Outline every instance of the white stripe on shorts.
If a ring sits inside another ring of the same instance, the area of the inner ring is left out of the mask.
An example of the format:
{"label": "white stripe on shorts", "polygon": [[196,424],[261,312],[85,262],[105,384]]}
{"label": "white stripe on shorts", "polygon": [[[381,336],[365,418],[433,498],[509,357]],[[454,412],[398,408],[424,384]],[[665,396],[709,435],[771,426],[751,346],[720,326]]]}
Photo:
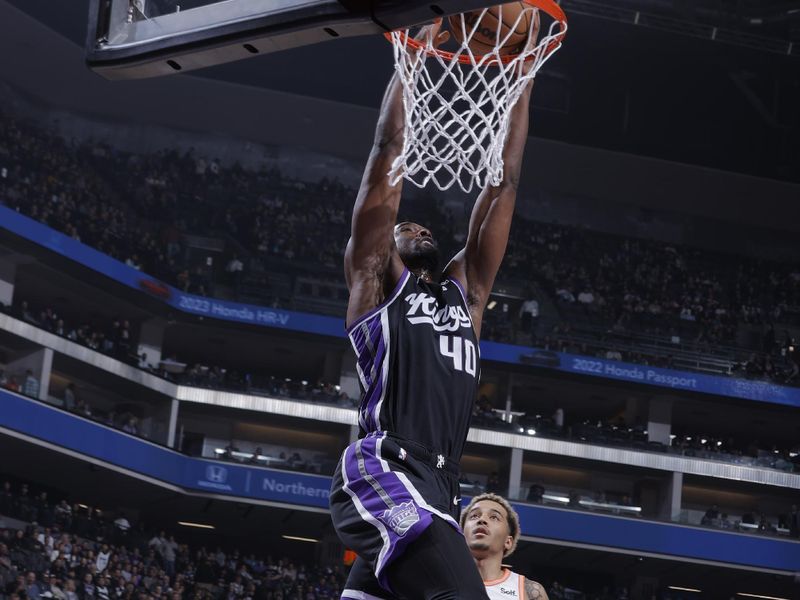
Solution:
{"label": "white stripe on shorts", "polygon": [[[439,517],[455,527],[460,531],[460,527],[453,517],[440,511],[429,504],[425,500],[403,472],[399,471],[393,471],[399,480],[410,494],[417,505],[421,508]],[[388,464],[382,457],[382,442],[386,435],[385,433],[379,437],[376,446],[376,456],[380,462],[385,473],[391,471]]]}
{"label": "white stripe on shorts", "polygon": [[[343,480],[343,489],[351,498],[361,518],[378,529],[382,539],[383,544],[377,558],[376,567],[376,574],[383,568],[390,545],[390,539],[386,528],[384,524],[373,516],[370,513],[363,505],[355,492],[349,486],[350,482],[346,472],[347,452],[352,449],[349,445],[345,450],[343,455],[341,472]],[[361,443],[360,439],[357,444]],[[359,457],[355,457],[357,461]]]}
{"label": "white stripe on shorts", "polygon": [[344,589],[341,596],[342,599],[365,600],[384,600],[386,599],[375,596],[366,593],[361,591],[350,589]]}

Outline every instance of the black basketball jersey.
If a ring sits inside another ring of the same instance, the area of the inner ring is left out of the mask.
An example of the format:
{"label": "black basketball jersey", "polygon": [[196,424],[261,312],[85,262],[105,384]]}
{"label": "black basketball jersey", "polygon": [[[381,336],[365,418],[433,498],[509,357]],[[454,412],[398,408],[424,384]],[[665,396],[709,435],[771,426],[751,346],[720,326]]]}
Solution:
{"label": "black basketball jersey", "polygon": [[362,317],[349,328],[348,335],[355,352],[362,393],[359,414],[359,425],[363,434],[378,431],[390,432],[424,445],[456,461],[461,457],[475,400],[480,370],[479,348],[463,289],[458,281],[451,278],[438,283],[427,283],[405,269],[399,282],[386,301]]}

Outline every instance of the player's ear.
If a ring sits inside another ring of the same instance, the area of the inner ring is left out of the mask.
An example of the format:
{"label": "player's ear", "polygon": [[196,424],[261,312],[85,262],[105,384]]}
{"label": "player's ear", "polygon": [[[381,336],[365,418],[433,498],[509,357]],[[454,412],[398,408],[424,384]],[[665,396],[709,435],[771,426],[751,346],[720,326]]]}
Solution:
{"label": "player's ear", "polygon": [[514,540],[513,536],[510,535],[506,537],[504,544],[504,554],[510,550],[512,548]]}

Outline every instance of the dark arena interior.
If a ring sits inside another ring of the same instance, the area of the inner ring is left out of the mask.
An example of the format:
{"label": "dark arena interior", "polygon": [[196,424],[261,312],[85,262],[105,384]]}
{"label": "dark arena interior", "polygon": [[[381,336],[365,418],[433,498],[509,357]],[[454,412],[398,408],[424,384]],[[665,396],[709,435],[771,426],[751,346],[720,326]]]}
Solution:
{"label": "dark arena interior", "polygon": [[[411,20],[399,2],[304,2],[347,7],[338,19],[283,29],[203,30],[183,46],[171,41],[105,62],[93,35],[98,9],[112,25],[103,42],[113,45],[115,27],[164,27],[207,10],[257,12],[259,0],[0,0],[0,600],[315,600],[377,596],[341,596],[357,553],[340,540],[329,505],[342,452],[365,435],[361,402],[367,378],[344,332],[350,295],[342,268],[355,205],[387,82],[394,71],[392,46],[380,32],[392,18]],[[562,0],[569,27],[561,49],[538,72],[531,101],[530,126],[507,247],[482,315],[479,379],[458,477],[462,507],[484,491],[506,496],[519,515],[521,538],[504,564],[540,585],[551,600],[799,599],[800,591],[800,0]],[[428,227],[446,258],[469,246],[469,219],[477,195],[405,184],[398,218]],[[458,3],[445,2],[412,12],[454,13]],[[202,53],[226,44],[251,56]],[[260,50],[271,40],[295,40],[284,49]]]}

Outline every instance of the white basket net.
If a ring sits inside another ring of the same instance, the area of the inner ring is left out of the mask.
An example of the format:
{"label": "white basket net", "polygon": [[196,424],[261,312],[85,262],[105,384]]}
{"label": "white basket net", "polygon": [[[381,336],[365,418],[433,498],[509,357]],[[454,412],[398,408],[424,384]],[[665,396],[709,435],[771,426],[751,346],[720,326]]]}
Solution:
{"label": "white basket net", "polygon": [[[503,172],[502,154],[508,131],[510,113],[528,83],[552,54],[559,49],[567,24],[555,19],[547,26],[547,33],[536,40],[539,26],[539,13],[547,14],[532,6],[522,11],[505,36],[501,36],[502,30],[498,27],[494,50],[482,56],[476,55],[469,45],[488,9],[484,9],[471,26],[467,24],[464,15],[460,15],[464,40],[454,52],[443,52],[435,50],[432,35],[423,41],[422,51],[413,46],[408,30],[391,32],[396,70],[402,80],[405,115],[404,144],[402,154],[395,160],[389,173],[390,181],[394,186],[402,177],[421,188],[431,183],[443,191],[456,184],[467,194],[475,187],[496,186],[502,182]],[[523,22],[524,17],[529,19],[529,40],[515,57],[502,56],[500,51]]]}

